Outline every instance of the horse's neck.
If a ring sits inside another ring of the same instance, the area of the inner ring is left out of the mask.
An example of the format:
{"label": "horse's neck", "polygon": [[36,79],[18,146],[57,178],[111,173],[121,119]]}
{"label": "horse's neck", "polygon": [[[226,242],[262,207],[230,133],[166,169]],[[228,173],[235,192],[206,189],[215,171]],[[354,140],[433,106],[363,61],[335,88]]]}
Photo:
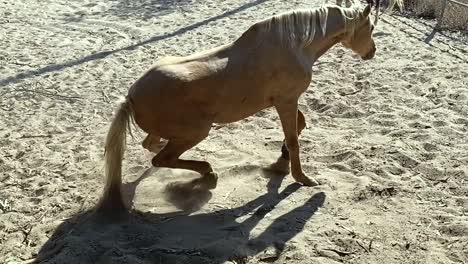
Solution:
{"label": "horse's neck", "polygon": [[340,42],[340,39],[335,37],[336,38],[325,38],[321,41],[317,42],[317,45],[310,45],[304,49],[305,52],[312,62],[313,63],[319,59],[322,55],[328,51],[328,50],[339,42]]}
{"label": "horse's neck", "polygon": [[[313,40],[311,44],[304,48],[304,51],[309,58],[312,62],[312,63],[319,59],[323,54],[336,44],[341,41],[345,34],[346,30],[346,25],[344,19],[337,15],[338,11],[335,9],[330,9],[330,13],[329,18],[327,22],[327,32],[324,36],[317,34],[315,39]],[[337,18],[332,20],[332,12],[337,14],[334,16]]]}

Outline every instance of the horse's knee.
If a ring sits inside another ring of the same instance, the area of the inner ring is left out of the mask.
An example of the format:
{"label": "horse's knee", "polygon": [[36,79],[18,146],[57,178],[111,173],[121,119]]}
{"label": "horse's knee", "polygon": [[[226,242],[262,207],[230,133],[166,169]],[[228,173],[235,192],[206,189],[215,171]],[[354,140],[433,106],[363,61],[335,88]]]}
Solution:
{"label": "horse's knee", "polygon": [[159,155],[159,154],[152,158],[152,165],[155,167],[172,167],[172,165],[176,162],[177,158],[173,158],[169,156],[165,155]]}
{"label": "horse's knee", "polygon": [[281,149],[281,157],[287,160],[291,159],[290,158],[289,151],[287,147],[285,142],[284,142]]}
{"label": "horse's knee", "polygon": [[[213,171],[212,167],[210,163],[206,161],[199,161],[198,161],[193,160],[188,162],[191,162],[191,166],[190,167],[195,171],[202,175],[207,175],[211,173],[213,173]],[[186,162],[185,160],[184,162]]]}
{"label": "horse's knee", "polygon": [[298,123],[297,121],[298,134],[300,134],[302,130],[306,127],[306,123],[305,118],[303,114],[299,109],[298,111],[298,115],[297,119]]}
{"label": "horse's knee", "polygon": [[295,152],[299,150],[299,146],[298,139],[296,138],[292,138],[288,140],[286,140],[286,146],[288,151],[291,152]]}
{"label": "horse's knee", "polygon": [[143,148],[144,148],[154,153],[158,153],[161,148],[164,147],[165,143],[166,142],[163,142],[159,136],[155,136],[150,134],[143,140],[142,144]]}
{"label": "horse's knee", "polygon": [[200,177],[200,182],[205,185],[208,189],[215,189],[217,185],[218,179],[218,175],[215,173],[211,171],[211,172],[204,174],[201,179]]}
{"label": "horse's knee", "polygon": [[162,167],[163,163],[159,157],[155,156],[156,157],[153,157],[151,162],[154,167]]}
{"label": "horse's knee", "polygon": [[145,138],[142,143],[143,148],[147,149],[150,145],[152,140],[152,137],[149,133]]}
{"label": "horse's knee", "polygon": [[213,169],[210,163],[205,161],[204,163],[204,167],[202,172],[200,173],[203,174],[208,174],[213,173]]}

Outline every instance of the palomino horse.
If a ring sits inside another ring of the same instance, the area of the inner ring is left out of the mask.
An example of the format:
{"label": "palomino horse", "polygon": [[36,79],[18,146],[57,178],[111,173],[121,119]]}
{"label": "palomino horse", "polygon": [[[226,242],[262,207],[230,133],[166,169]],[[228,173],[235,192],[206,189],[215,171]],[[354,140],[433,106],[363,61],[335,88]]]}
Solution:
{"label": "palomino horse", "polygon": [[[184,57],[169,57],[160,59],[153,68],[148,71],[131,86],[124,102],[120,104],[109,129],[105,145],[106,177],[106,187],[98,208],[114,211],[125,208],[121,194],[121,169],[127,129],[132,120],[148,134],[142,145],[156,154],[152,161],[153,166],[192,170],[201,174],[201,178],[195,180],[194,183],[203,184],[209,188],[216,188],[217,176],[208,162],[204,161],[179,159],[179,157],[207,137],[213,123],[226,123],[238,121],[269,107],[275,107],[279,115],[285,137],[281,155],[276,164],[285,163],[284,171],[288,171],[290,163],[292,177],[298,182],[308,186],[316,186],[318,182],[304,173],[301,167],[298,139],[299,135],[306,125],[304,116],[298,109],[298,99],[311,83],[313,63],[335,44],[340,43],[355,52],[364,60],[372,59],[376,51],[375,43],[372,37],[374,26],[370,18],[372,0],[363,11],[353,8],[345,8],[334,5],[307,10],[296,10],[277,15],[254,24],[232,43]],[[161,139],[165,139],[167,143],[163,145]]]}

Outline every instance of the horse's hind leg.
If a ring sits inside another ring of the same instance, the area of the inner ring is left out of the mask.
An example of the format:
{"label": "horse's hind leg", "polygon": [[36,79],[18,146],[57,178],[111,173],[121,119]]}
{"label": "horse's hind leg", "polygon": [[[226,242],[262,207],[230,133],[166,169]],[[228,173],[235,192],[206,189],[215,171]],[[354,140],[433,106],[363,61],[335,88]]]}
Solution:
{"label": "horse's hind leg", "polygon": [[217,175],[213,171],[212,167],[209,163],[205,161],[190,160],[178,159],[183,153],[196,145],[204,139],[207,135],[207,133],[202,136],[194,137],[187,139],[169,139],[168,143],[166,144],[152,160],[153,166],[158,167],[164,167],[171,168],[184,169],[191,170],[197,172],[202,175],[202,178],[194,180],[194,183],[201,184],[206,187],[212,189],[216,188],[217,182]]}
{"label": "horse's hind leg", "polygon": [[298,132],[298,115],[297,102],[287,102],[287,103],[275,105],[280,118],[285,136],[286,144],[288,150],[289,150],[291,165],[291,173],[295,180],[305,185],[310,186],[319,185],[315,180],[308,177],[302,172],[300,157],[299,153]]}
{"label": "horse's hind leg", "polygon": [[143,140],[142,145],[145,149],[149,150],[150,152],[157,153],[165,146],[166,142],[162,140],[159,136],[152,134],[148,134],[148,136]]}

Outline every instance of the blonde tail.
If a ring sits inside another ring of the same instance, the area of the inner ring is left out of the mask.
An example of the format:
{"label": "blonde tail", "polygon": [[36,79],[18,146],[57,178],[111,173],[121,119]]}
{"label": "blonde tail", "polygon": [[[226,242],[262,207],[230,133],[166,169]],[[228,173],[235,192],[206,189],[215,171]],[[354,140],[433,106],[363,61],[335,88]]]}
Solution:
{"label": "blonde tail", "polygon": [[122,161],[126,144],[126,135],[127,129],[130,130],[130,122],[133,117],[133,111],[130,100],[126,99],[119,107],[110,126],[107,136],[105,146],[105,168],[106,182],[103,195],[96,209],[106,214],[112,214],[121,212],[126,210],[126,208],[122,198],[121,188],[122,180]]}

